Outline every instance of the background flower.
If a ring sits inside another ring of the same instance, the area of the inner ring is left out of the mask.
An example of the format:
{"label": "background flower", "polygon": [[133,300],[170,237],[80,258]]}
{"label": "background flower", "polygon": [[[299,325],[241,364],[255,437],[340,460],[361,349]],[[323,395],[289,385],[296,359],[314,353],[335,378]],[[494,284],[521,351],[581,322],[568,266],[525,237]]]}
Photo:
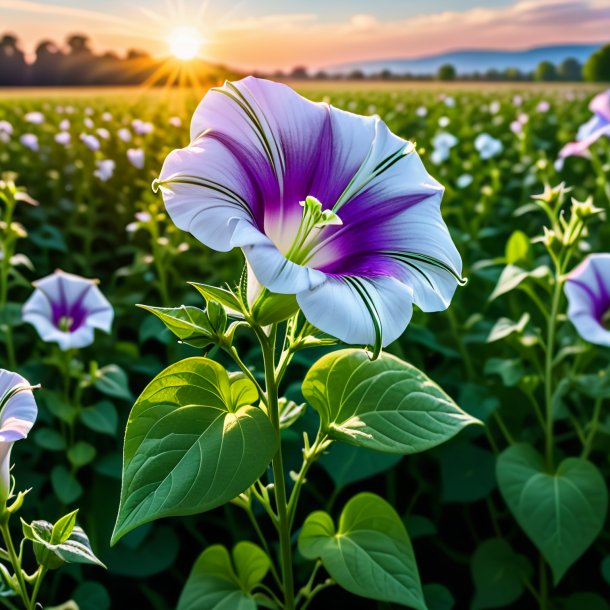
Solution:
{"label": "background flower", "polygon": [[9,496],[10,486],[10,458],[12,446],[15,441],[26,438],[37,417],[37,408],[30,385],[21,375],[0,368],[0,502],[4,503]]}
{"label": "background flower", "polygon": [[568,317],[582,338],[591,343],[610,347],[610,254],[593,254],[588,257],[577,267],[572,271],[565,285],[565,293],[569,301]]}
{"label": "background flower", "polygon": [[94,328],[109,332],[111,327],[114,313],[112,307],[97,286],[97,281],[59,271],[56,272],[34,283],[36,289],[24,305],[22,311],[23,320],[32,324],[44,341],[57,343],[62,350],[85,347],[94,341]]}

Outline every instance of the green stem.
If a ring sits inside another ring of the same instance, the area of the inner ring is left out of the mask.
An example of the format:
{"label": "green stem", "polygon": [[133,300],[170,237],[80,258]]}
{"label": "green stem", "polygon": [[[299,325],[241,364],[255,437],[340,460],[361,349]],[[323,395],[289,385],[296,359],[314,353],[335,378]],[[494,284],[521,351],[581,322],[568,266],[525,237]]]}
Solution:
{"label": "green stem", "polygon": [[540,610],[548,610],[548,587],[547,572],[545,562],[541,553],[540,555],[539,563],[540,585],[539,606]]}
{"label": "green stem", "polygon": [[21,559],[17,554],[12,539],[8,523],[8,510],[0,523],[0,532],[4,541],[17,582],[19,586],[21,599],[27,609],[34,608],[31,603],[27,588],[21,567]]}
{"label": "green stem", "polygon": [[31,597],[31,610],[36,610],[36,601],[42,582],[47,571],[47,568],[40,566],[37,577],[34,586]]}
{"label": "green stem", "polygon": [[256,387],[260,398],[266,406],[267,404],[267,397],[264,390],[263,390],[251,371],[248,367],[241,359],[235,347],[231,345],[221,345],[221,348],[230,356],[240,369]]}
{"label": "green stem", "polygon": [[255,531],[265,551],[270,559],[270,569],[273,577],[280,588],[282,584],[275,566],[269,546],[265,537],[252,510],[251,504],[246,504],[244,508]]}
{"label": "green stem", "polygon": [[260,342],[263,354],[265,374],[266,393],[270,420],[276,432],[278,448],[272,462],[276,508],[278,519],[278,530],[280,541],[280,548],[284,602],[284,610],[295,610],[294,593],[294,578],[292,564],[292,550],[289,518],[288,513],[286,489],[284,474],[279,416],[278,393],[278,385],[275,373],[275,351],[277,327],[274,323],[271,328],[268,337],[260,328],[255,329]]}
{"label": "green stem", "polygon": [[590,429],[584,443],[583,450],[581,456],[582,458],[587,459],[592,449],[593,442],[596,435],[601,413],[601,409],[603,402],[602,398],[598,398],[595,402],[593,414],[590,424]]}

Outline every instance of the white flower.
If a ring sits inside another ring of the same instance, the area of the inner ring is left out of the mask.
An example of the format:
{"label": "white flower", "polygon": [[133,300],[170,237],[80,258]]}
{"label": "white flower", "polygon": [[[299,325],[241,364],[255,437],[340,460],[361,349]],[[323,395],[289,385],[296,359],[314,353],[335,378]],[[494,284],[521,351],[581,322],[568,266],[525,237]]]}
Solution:
{"label": "white flower", "polygon": [[450,124],[450,120],[448,117],[444,116],[439,118],[438,124],[441,128],[445,128]]}
{"label": "white flower", "polygon": [[521,95],[515,95],[513,98],[512,102],[514,106],[518,107],[522,105],[523,101],[523,99]]}
{"label": "white flower", "polygon": [[502,142],[486,133],[481,133],[476,138],[474,144],[475,148],[479,152],[481,159],[486,160],[494,157],[498,155],[502,152],[503,148]]}
{"label": "white flower", "polygon": [[95,113],[94,112],[93,108],[89,107],[86,107],[84,111],[86,115],[91,116]]}
{"label": "white flower", "polygon": [[151,133],[155,127],[149,122],[144,122],[139,119],[134,119],[131,124],[136,134],[141,135],[145,135]]}
{"label": "white flower", "polygon": [[419,106],[416,110],[416,115],[421,118],[427,116],[428,112],[427,108],[424,106]]}
{"label": "white flower", "polygon": [[98,139],[93,135],[84,133],[79,136],[81,140],[90,150],[94,151],[99,151],[100,147],[100,143]]}
{"label": "white flower", "polygon": [[490,103],[489,108],[489,112],[492,114],[496,114],[500,111],[501,107],[501,105],[499,101],[495,100]]}
{"label": "white flower", "polygon": [[5,133],[10,136],[13,132],[13,128],[11,124],[8,121],[4,120],[0,120],[0,133]]}
{"label": "white flower", "polygon": [[70,129],[70,121],[67,119],[63,119],[59,124],[59,129],[62,131],[66,131]]}
{"label": "white flower", "polygon": [[94,329],[99,329],[109,333],[114,315],[112,307],[97,286],[97,281],[60,271],[34,282],[35,291],[25,303],[22,310],[22,319],[35,327],[43,341],[57,343],[63,351],[73,348],[81,348],[91,344],[94,339]]}
{"label": "white flower", "polygon": [[169,124],[174,127],[178,128],[182,126],[182,121],[180,117],[176,116],[172,116],[169,120]]}
{"label": "white flower", "polygon": [[515,120],[510,123],[510,127],[511,131],[515,134],[521,134],[523,130],[523,125],[520,121],[516,120]]}
{"label": "white flower", "polygon": [[54,138],[56,143],[61,145],[66,146],[70,143],[71,137],[69,132],[65,131],[61,131],[55,135]]}
{"label": "white flower", "polygon": [[464,189],[471,185],[473,181],[473,176],[467,173],[464,173],[457,178],[456,182],[456,186],[461,189]]}
{"label": "white flower", "polygon": [[538,112],[545,113],[549,111],[550,109],[550,104],[548,101],[544,100],[537,104],[536,108]]}
{"label": "white flower", "polygon": [[456,103],[454,98],[450,96],[446,96],[448,97],[445,97],[444,102],[445,106],[451,108],[455,107]]}
{"label": "white flower", "polygon": [[34,124],[42,124],[44,121],[44,116],[41,112],[33,111],[27,113],[24,118],[27,122]]}
{"label": "white flower", "polygon": [[85,126],[89,129],[93,129],[94,127],[94,123],[92,119],[88,117],[86,117],[83,122]]}
{"label": "white flower", "polygon": [[143,149],[139,148],[131,148],[127,150],[127,157],[129,161],[135,168],[140,169],[144,168],[145,158],[145,154]]}
{"label": "white flower", "polygon": [[110,138],[110,134],[108,130],[104,128],[98,128],[96,131],[97,135],[102,139],[106,140]]}
{"label": "white flower", "polygon": [[111,113],[107,112],[104,112],[102,115],[102,120],[105,122],[110,122],[112,119],[113,118]]}
{"label": "white flower", "polygon": [[452,134],[445,132],[439,132],[434,138],[432,142],[434,149],[430,156],[431,161],[437,165],[445,161],[449,158],[451,149],[458,143],[458,139]]}
{"label": "white flower", "polygon": [[38,138],[35,134],[27,133],[21,136],[20,139],[21,144],[27,148],[35,152],[39,151],[39,145]]}
{"label": "white flower", "polygon": [[102,181],[105,182],[109,180],[113,175],[116,165],[114,160],[108,159],[103,160],[97,160],[96,163],[97,168],[94,172],[94,175]]}
{"label": "white flower", "polygon": [[117,133],[118,137],[124,142],[130,142],[132,138],[132,134],[128,128],[120,128]]}

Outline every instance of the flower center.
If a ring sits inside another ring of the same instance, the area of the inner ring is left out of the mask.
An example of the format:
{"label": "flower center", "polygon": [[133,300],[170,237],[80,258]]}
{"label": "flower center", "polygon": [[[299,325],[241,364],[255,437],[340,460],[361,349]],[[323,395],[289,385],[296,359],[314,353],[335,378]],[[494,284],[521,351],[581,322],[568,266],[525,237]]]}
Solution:
{"label": "flower center", "polygon": [[74,324],[74,318],[67,315],[61,316],[57,322],[57,328],[63,332],[69,332]]}
{"label": "flower center", "polygon": [[336,213],[329,209],[323,210],[321,201],[312,196],[308,196],[305,201],[299,203],[303,208],[302,218],[295,238],[291,246],[286,255],[287,259],[298,264],[304,264],[307,260],[312,249],[315,244],[316,238],[320,231],[325,227],[331,225],[343,225],[342,221]]}
{"label": "flower center", "polygon": [[602,325],[605,329],[610,330],[610,309],[608,309],[602,316],[601,321]]}

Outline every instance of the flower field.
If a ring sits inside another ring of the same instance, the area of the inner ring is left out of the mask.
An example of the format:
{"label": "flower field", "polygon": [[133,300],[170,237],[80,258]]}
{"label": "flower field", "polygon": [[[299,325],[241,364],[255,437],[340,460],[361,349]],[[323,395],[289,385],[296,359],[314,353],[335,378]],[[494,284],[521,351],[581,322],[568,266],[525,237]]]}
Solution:
{"label": "flower field", "polygon": [[[44,608],[189,610],[330,608],[337,603],[356,608],[610,610],[610,538],[607,527],[610,436],[610,225],[610,95],[583,85],[487,87],[311,83],[295,88],[306,98],[334,106],[308,104],[290,90],[254,79],[199,98],[165,92],[89,91],[0,96],[0,449],[3,499],[0,604],[10,608]],[[363,141],[367,146],[356,168],[349,163]]]}

